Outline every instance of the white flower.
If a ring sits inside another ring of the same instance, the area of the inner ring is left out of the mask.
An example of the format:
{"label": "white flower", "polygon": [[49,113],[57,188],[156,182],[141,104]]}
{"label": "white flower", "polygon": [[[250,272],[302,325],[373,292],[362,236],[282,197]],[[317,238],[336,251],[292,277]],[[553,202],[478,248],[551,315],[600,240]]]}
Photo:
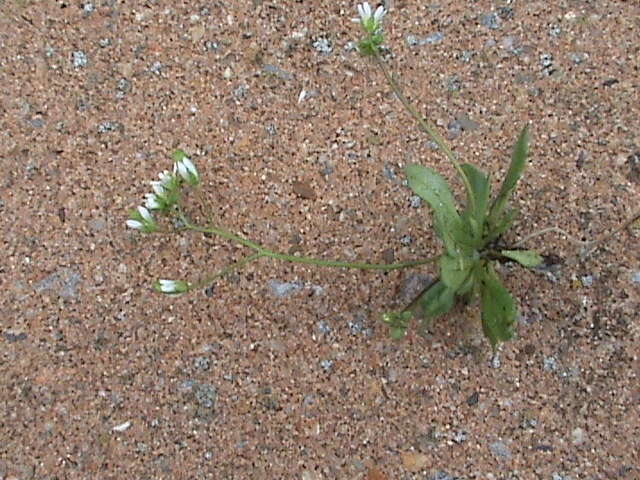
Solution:
{"label": "white flower", "polygon": [[130,228],[134,229],[141,230],[144,228],[144,224],[137,220],[129,219],[126,221],[126,225]]}
{"label": "white flower", "polygon": [[172,295],[176,295],[181,294],[187,292],[190,288],[190,284],[185,281],[176,280],[160,279],[154,284],[154,288],[159,292]]}
{"label": "white flower", "polygon": [[188,157],[184,156],[180,161],[176,162],[175,167],[178,173],[182,178],[187,183],[192,186],[196,186],[199,182],[199,175],[195,166]]}
{"label": "white flower", "polygon": [[151,214],[148,209],[143,206],[138,206],[137,209],[142,219],[148,223],[150,223],[154,222],[154,220]]}
{"label": "white flower", "polygon": [[164,197],[167,195],[168,191],[166,187],[162,182],[163,181],[152,181],[151,184],[152,188],[156,195],[160,197]]}
{"label": "white flower", "polygon": [[150,210],[162,210],[164,207],[164,202],[154,193],[149,193],[145,195],[145,199],[146,197],[145,204],[146,208]]}
{"label": "white flower", "polygon": [[138,230],[145,233],[149,233],[153,232],[157,230],[157,225],[154,218],[147,208],[143,206],[138,206],[137,209],[131,212],[130,217],[126,222],[127,227]]}
{"label": "white flower", "polygon": [[173,186],[173,182],[175,182],[175,178],[173,174],[168,171],[165,170],[165,171],[159,174],[160,182],[164,187],[170,190]]}
{"label": "white flower", "polygon": [[374,12],[368,2],[366,2],[357,5],[357,7],[359,18],[353,18],[352,21],[356,23],[360,23],[367,32],[372,34],[377,32],[380,28],[380,24],[386,12],[383,6],[378,6]]}
{"label": "white flower", "polygon": [[199,175],[195,166],[183,150],[179,149],[173,152],[172,157],[175,163],[173,168],[174,174],[178,174],[185,182],[192,186],[197,186],[199,182]]}

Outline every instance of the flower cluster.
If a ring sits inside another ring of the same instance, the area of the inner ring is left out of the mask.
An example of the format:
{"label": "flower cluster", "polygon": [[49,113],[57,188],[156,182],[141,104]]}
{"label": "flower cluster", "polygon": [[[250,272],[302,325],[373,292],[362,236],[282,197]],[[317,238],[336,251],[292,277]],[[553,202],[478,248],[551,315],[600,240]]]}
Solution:
{"label": "flower cluster", "polygon": [[368,2],[357,5],[359,17],[351,19],[352,21],[361,25],[366,35],[363,39],[358,42],[358,48],[361,53],[365,55],[376,55],[380,46],[384,39],[382,33],[381,22],[386,13],[384,6],[378,6],[374,12]]}
{"label": "flower cluster", "polygon": [[151,233],[159,229],[151,211],[157,211],[163,213],[170,213],[179,202],[181,185],[185,183],[193,187],[199,185],[199,174],[193,163],[182,150],[176,150],[172,156],[174,161],[173,172],[164,171],[159,174],[159,180],[150,182],[153,192],[145,194],[144,206],[138,206],[136,210],[132,211],[126,225],[130,228],[146,233]]}
{"label": "flower cluster", "polygon": [[379,33],[381,26],[381,22],[386,12],[383,6],[378,6],[374,12],[367,1],[357,6],[359,17],[352,19],[352,22],[361,24],[364,30],[369,34],[374,34]]}
{"label": "flower cluster", "polygon": [[[143,233],[152,233],[158,231],[158,225],[155,220],[152,211],[162,214],[176,214],[180,199],[181,187],[186,184],[192,187],[198,187],[200,179],[198,172],[194,164],[182,150],[176,150],[172,155],[174,163],[172,172],[164,171],[159,174],[159,180],[150,181],[153,192],[145,194],[145,203],[131,212],[129,218],[126,222],[127,227],[137,230]],[[169,295],[178,295],[188,292],[193,286],[190,282],[179,280],[160,279],[153,286],[156,291]]]}

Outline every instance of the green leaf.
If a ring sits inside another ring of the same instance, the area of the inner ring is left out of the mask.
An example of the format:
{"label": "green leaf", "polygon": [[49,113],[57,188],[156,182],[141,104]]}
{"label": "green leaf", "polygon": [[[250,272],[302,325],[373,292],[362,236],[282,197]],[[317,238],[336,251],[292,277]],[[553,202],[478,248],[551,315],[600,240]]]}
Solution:
{"label": "green leaf", "polygon": [[[463,218],[467,220],[471,227],[476,244],[482,239],[486,213],[490,195],[490,182],[488,176],[471,164],[463,164],[461,167],[471,186],[471,192],[468,192],[467,203]],[[469,198],[472,194],[474,198]]]}
{"label": "green leaf", "polygon": [[406,334],[406,328],[404,327],[390,327],[390,334],[389,332],[390,337],[394,340],[401,340]]}
{"label": "green leaf", "polygon": [[433,318],[447,313],[452,307],[454,303],[455,292],[447,287],[442,281],[439,281],[434,284],[425,292],[421,295],[417,302],[423,316],[427,318]]}
{"label": "green leaf", "polygon": [[447,218],[459,218],[454,199],[448,185],[443,177],[433,169],[421,165],[413,164],[406,167],[405,171],[410,188],[419,196],[429,204],[438,217]]}
{"label": "green leaf", "polygon": [[402,312],[390,312],[383,314],[382,319],[389,327],[390,331],[390,336],[392,339],[399,340],[405,336],[407,328],[412,316],[411,311],[404,311]]}
{"label": "green leaf", "polygon": [[485,336],[488,338],[494,350],[500,342],[506,341],[512,338],[513,334],[513,328],[516,317],[516,310],[515,303],[510,293],[503,285],[494,270],[491,264],[487,264],[481,275],[480,295],[481,299],[482,321],[482,325]]}
{"label": "green leaf", "polygon": [[501,219],[503,211],[511,194],[515,188],[518,181],[521,177],[525,167],[528,154],[528,143],[529,139],[528,130],[528,125],[525,125],[520,134],[513,151],[510,165],[503,183],[499,192],[492,205],[490,215],[490,220],[493,224]]}
{"label": "green leaf", "polygon": [[489,221],[489,231],[485,239],[485,245],[492,242],[498,238],[503,234],[511,227],[517,216],[519,212],[517,209],[513,209],[509,208],[505,212],[500,219],[496,222]]}
{"label": "green leaf", "polygon": [[543,258],[536,252],[531,250],[502,250],[501,254],[516,261],[522,265],[529,268],[538,266],[543,262]]}
{"label": "green leaf", "polygon": [[453,255],[458,249],[456,244],[471,245],[472,241],[469,233],[465,228],[456,207],[454,198],[444,178],[433,169],[420,165],[414,164],[406,167],[405,171],[410,188],[419,196],[428,203],[434,212],[434,230],[443,241],[448,252]]}
{"label": "green leaf", "polygon": [[473,258],[463,255],[452,256],[444,253],[440,258],[441,280],[448,288],[455,292],[461,287],[469,276],[474,263]]}

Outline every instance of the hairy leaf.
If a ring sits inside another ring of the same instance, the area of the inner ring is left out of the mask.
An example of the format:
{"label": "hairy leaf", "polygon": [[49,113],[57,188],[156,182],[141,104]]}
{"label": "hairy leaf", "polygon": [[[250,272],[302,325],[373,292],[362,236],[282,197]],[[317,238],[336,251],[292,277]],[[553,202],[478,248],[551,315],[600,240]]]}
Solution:
{"label": "hairy leaf", "polygon": [[461,219],[455,206],[455,200],[444,178],[433,169],[420,165],[414,164],[406,167],[405,171],[410,188],[419,196],[427,202],[433,210],[435,215],[434,226],[436,232],[445,243],[446,248],[451,253],[456,249],[454,244],[463,240],[469,241],[468,235],[463,228]]}
{"label": "hairy leaf", "polygon": [[487,208],[490,195],[490,182],[488,176],[471,164],[463,164],[461,167],[471,186],[471,192],[473,199],[469,198],[469,193],[468,195],[466,208],[463,214],[463,218],[468,221],[471,227],[476,246],[479,247],[479,243],[482,239]]}
{"label": "hairy leaf", "polygon": [[522,265],[529,268],[539,266],[543,261],[542,257],[537,252],[530,250],[502,250],[501,254],[516,261]]}
{"label": "hairy leaf", "polygon": [[525,125],[520,134],[513,151],[510,165],[503,183],[499,192],[492,205],[490,216],[491,223],[494,224],[500,220],[509,198],[522,174],[524,170],[528,153],[528,143],[529,139],[528,130],[528,125]]}
{"label": "hairy leaf", "polygon": [[430,287],[427,291],[422,294],[418,300],[418,305],[423,316],[429,318],[433,318],[447,313],[452,307],[454,303],[455,292],[447,287],[442,281],[438,281]]}
{"label": "hairy leaf", "polygon": [[489,220],[489,231],[484,243],[488,244],[492,242],[498,238],[510,228],[515,220],[519,212],[517,209],[508,208],[505,212],[500,219],[495,222]]}
{"label": "hairy leaf", "polygon": [[453,256],[447,254],[440,256],[441,281],[450,289],[455,292],[461,287],[469,276],[474,263],[473,258],[464,254]]}
{"label": "hairy leaf", "polygon": [[494,270],[491,264],[487,264],[481,273],[480,295],[481,299],[482,321],[482,325],[485,336],[488,338],[494,350],[500,342],[506,341],[512,338],[513,332],[513,327],[516,317],[516,310],[515,303],[510,293],[503,285]]}

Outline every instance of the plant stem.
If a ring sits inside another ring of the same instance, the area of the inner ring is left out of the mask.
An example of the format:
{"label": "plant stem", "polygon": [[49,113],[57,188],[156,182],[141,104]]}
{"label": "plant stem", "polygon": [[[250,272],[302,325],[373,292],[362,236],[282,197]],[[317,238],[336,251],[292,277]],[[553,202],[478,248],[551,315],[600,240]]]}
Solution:
{"label": "plant stem", "polygon": [[588,247],[586,250],[582,250],[576,257],[576,261],[584,259],[600,245],[613,237],[620,232],[627,229],[630,226],[636,221],[640,219],[640,209],[638,209],[629,217],[624,221],[617,227],[610,232],[603,234],[598,238],[592,241],[587,243]]}
{"label": "plant stem", "polygon": [[513,248],[518,248],[523,245],[528,241],[536,237],[552,232],[564,235],[573,243],[583,245],[588,245],[589,242],[582,241],[574,237],[564,230],[557,227],[549,227],[528,235],[516,242],[513,246]]}
{"label": "plant stem", "polygon": [[377,50],[374,50],[373,58],[384,75],[387,82],[400,102],[410,115],[415,119],[418,124],[420,129],[428,135],[435,143],[454,167],[461,178],[467,191],[471,209],[475,211],[475,200],[470,182],[460,165],[453,152],[442,137],[436,130],[434,126],[417,111],[404,94],[399,84],[393,77]]}
{"label": "plant stem", "polygon": [[193,224],[189,220],[182,212],[179,212],[179,216],[184,224],[185,229],[203,233],[214,234],[226,239],[237,243],[253,250],[258,253],[252,257],[267,257],[297,263],[328,267],[389,271],[419,266],[437,261],[439,256],[429,258],[417,261],[406,262],[390,264],[374,264],[358,262],[348,262],[328,260],[314,258],[280,253],[269,250],[254,242],[215,226],[205,227]]}
{"label": "plant stem", "polygon": [[243,267],[247,264],[253,261],[263,257],[264,255],[260,253],[256,253],[243,259],[236,262],[226,267],[222,270],[200,282],[194,288],[201,288],[207,285],[210,285],[215,280]]}

